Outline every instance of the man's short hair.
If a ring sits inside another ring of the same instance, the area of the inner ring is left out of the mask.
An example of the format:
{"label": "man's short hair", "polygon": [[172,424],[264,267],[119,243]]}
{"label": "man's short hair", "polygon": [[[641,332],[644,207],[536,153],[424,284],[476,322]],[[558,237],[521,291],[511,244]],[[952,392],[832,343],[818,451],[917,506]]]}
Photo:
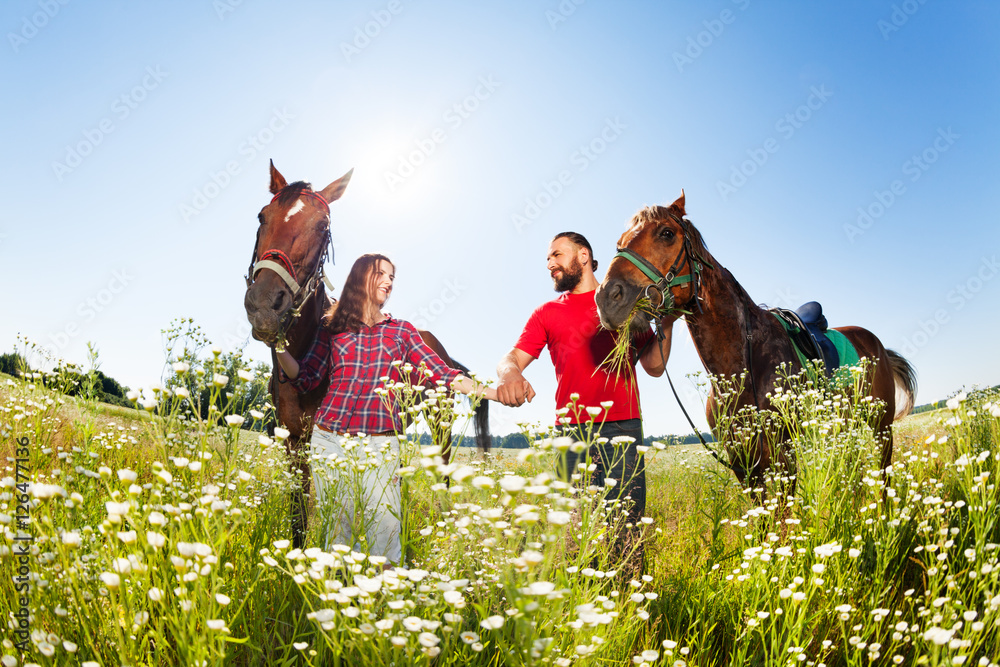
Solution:
{"label": "man's short hair", "polygon": [[592,271],[596,271],[598,266],[598,261],[594,258],[594,254],[590,243],[583,235],[575,232],[561,232],[554,237],[553,240],[554,241],[560,238],[566,238],[579,247],[587,249],[591,259],[591,267]]}

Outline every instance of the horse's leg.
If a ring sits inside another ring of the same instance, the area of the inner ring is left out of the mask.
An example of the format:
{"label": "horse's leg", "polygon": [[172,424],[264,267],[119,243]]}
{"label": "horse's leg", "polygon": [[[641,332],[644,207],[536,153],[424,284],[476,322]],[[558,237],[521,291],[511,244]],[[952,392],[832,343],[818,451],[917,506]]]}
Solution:
{"label": "horse's leg", "polygon": [[[289,435],[285,442],[290,475],[299,479],[299,484],[294,487],[290,494],[290,513],[293,545],[297,548],[301,548],[305,545],[308,528],[308,499],[311,488],[310,445],[314,407],[288,383],[278,383],[272,378],[272,387],[277,387],[277,391],[271,392],[277,407],[277,416],[279,423],[286,425]],[[325,393],[326,389],[325,385],[311,394]]]}
{"label": "horse's leg", "polygon": [[289,458],[289,464],[293,475],[298,474],[300,483],[293,488],[290,498],[291,506],[291,523],[293,543],[294,548],[302,548],[305,544],[308,527],[308,512],[307,499],[310,492],[311,482],[310,467],[308,457],[309,439],[300,434],[288,436],[287,445],[287,451]]}
{"label": "horse's leg", "polygon": [[[452,454],[451,430],[449,428],[448,431],[438,436],[441,441],[436,443],[441,449],[441,455],[445,466],[449,465]],[[445,478],[445,484],[449,489],[451,477],[450,475]]]}
{"label": "horse's leg", "polygon": [[886,404],[885,412],[881,415],[875,432],[881,444],[880,460],[881,476],[883,484],[882,497],[884,504],[889,502],[888,490],[891,483],[891,472],[894,444],[892,425],[895,418],[895,382],[891,365],[885,357],[885,352],[883,347],[883,357],[878,360],[876,371],[880,377],[873,384],[873,388],[878,387],[883,395],[872,392],[877,398],[881,398]]}

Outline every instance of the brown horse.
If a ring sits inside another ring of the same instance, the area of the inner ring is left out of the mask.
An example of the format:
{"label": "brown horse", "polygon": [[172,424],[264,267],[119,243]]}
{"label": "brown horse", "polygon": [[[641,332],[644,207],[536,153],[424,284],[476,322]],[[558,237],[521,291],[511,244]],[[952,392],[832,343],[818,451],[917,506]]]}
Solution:
{"label": "brown horse", "polygon": [[[768,394],[784,377],[779,366],[789,364],[793,373],[802,367],[788,334],[774,315],[756,305],[736,279],[710,255],[699,232],[685,217],[684,194],[669,207],[653,206],[636,213],[618,242],[619,252],[610,264],[606,276],[595,296],[603,326],[615,330],[631,316],[630,327],[649,327],[650,316],[633,310],[637,300],[646,295],[655,305],[683,309],[690,333],[705,368],[713,376],[738,379],[746,372],[741,394],[726,406],[727,414],[734,415],[743,407],[771,408]],[[892,463],[892,422],[908,414],[913,405],[916,388],[915,372],[908,362],[894,351],[886,349],[875,335],[861,327],[837,327],[855,347],[859,356],[872,362],[868,386],[870,395],[885,402],[885,408],[874,428],[882,440],[881,463],[883,470]],[[741,482],[762,489],[765,472],[776,462],[790,465],[781,452],[772,452],[773,443],[760,438],[751,446],[758,451],[742,453],[744,463],[730,450],[731,466]],[[715,432],[717,399],[710,394],[707,403],[707,419]],[[726,434],[714,433],[720,442]]]}
{"label": "brown horse", "polygon": [[[287,382],[279,381],[277,360],[273,350],[275,343],[283,341],[291,355],[300,359],[305,355],[316,336],[323,314],[332,302],[326,293],[323,267],[331,246],[329,204],[342,196],[350,180],[353,170],[317,193],[305,182],[288,183],[271,162],[270,168],[270,191],[275,197],[259,212],[257,237],[246,280],[247,286],[244,302],[253,337],[266,343],[272,348],[272,371],[270,389],[278,423],[285,425],[291,435],[285,440],[292,473],[298,474],[301,484],[292,495],[292,529],[296,546],[302,546],[307,526],[306,497],[309,493],[311,480],[308,447],[314,415],[328,390],[327,380],[312,391],[300,394]],[[477,446],[482,451],[489,451],[491,440],[488,430],[488,402],[483,399],[475,411],[474,424]],[[421,336],[446,364],[468,375],[469,370],[451,359],[437,338],[428,332],[420,331]],[[450,455],[450,441],[440,444],[446,458]]]}

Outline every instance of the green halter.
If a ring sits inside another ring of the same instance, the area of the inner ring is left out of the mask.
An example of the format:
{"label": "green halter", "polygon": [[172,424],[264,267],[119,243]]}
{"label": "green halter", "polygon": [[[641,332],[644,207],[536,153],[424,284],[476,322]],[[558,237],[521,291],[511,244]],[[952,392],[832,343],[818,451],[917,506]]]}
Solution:
{"label": "green halter", "polygon": [[[620,257],[632,263],[653,283],[646,287],[646,295],[651,288],[660,294],[660,307],[666,306],[668,311],[674,308],[674,300],[671,289],[676,286],[694,282],[695,300],[701,281],[701,273],[704,267],[714,268],[710,263],[698,257],[692,252],[689,237],[684,233],[682,251],[666,274],[661,273],[658,268],[637,252],[629,248],[618,248],[615,257]],[[690,259],[691,270],[687,275],[677,276],[676,272],[684,262],[685,258]],[[684,220],[671,213],[671,217],[686,231],[688,226]]]}

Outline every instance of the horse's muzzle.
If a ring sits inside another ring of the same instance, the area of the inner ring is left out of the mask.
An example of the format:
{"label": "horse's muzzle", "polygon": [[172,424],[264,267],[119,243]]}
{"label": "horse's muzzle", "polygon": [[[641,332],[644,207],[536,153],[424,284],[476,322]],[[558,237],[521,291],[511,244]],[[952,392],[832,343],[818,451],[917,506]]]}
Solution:
{"label": "horse's muzzle", "polygon": [[292,306],[292,300],[290,292],[279,282],[273,285],[268,285],[267,281],[261,280],[250,285],[245,296],[244,303],[248,320],[252,328],[252,335],[254,339],[270,344],[279,338],[282,332],[282,325],[286,315]]}
{"label": "horse's muzzle", "polygon": [[[595,298],[602,326],[610,330],[616,330],[622,326],[631,315],[635,304],[640,295],[640,287],[620,278],[606,278],[604,282],[598,287]],[[631,324],[638,324],[638,321]]]}

